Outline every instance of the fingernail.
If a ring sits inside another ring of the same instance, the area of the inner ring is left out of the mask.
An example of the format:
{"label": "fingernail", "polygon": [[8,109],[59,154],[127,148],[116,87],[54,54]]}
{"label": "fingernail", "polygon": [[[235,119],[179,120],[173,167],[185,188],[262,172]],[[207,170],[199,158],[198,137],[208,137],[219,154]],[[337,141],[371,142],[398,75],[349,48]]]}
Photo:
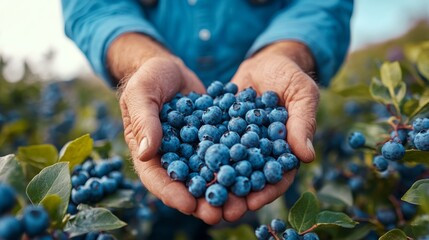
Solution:
{"label": "fingernail", "polygon": [[308,138],[307,139],[307,146],[308,150],[312,152],[313,154],[314,155],[315,155],[315,151],[311,140]]}
{"label": "fingernail", "polygon": [[138,155],[139,159],[140,159],[144,152],[147,150],[148,146],[148,141],[146,137],[144,138],[143,138],[139,146]]}

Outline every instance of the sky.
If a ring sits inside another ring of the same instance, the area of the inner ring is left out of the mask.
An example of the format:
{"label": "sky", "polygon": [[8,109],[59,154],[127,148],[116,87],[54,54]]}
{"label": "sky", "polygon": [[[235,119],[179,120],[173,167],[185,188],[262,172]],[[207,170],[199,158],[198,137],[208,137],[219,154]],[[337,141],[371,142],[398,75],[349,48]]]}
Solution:
{"label": "sky", "polygon": [[[88,63],[77,47],[64,35],[63,22],[60,1],[56,0],[0,0],[0,55],[10,63],[4,71],[5,76],[11,81],[19,79],[22,69],[22,64],[24,60],[28,61],[33,70],[44,78],[70,79],[77,75],[84,73],[90,74],[91,70]],[[355,6],[351,24],[352,34],[350,51],[354,51],[365,46],[397,37],[405,33],[416,20],[424,18],[429,20],[429,0],[355,0]],[[43,59],[51,50],[55,51],[55,57],[49,62]]]}

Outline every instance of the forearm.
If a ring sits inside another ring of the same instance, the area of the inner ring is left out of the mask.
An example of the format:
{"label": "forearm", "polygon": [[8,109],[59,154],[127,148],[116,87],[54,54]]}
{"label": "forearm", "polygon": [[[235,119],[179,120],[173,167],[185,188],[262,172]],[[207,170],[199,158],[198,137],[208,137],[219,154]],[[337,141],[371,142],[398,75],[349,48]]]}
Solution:
{"label": "forearm", "polygon": [[121,81],[126,79],[134,73],[144,62],[153,57],[172,57],[168,50],[163,47],[162,45],[151,38],[142,34],[134,33],[126,33],[115,39],[108,49],[107,56],[107,63],[109,71],[115,81],[114,84],[118,85]]}

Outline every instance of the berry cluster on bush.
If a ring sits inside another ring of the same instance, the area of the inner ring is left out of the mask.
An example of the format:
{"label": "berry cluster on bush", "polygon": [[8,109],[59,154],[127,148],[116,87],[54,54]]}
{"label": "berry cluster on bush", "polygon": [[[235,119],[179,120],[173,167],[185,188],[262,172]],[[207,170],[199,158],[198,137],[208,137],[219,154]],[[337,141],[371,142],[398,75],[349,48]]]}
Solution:
{"label": "berry cluster on bush", "polygon": [[179,94],[169,102],[164,104],[160,113],[160,118],[162,122],[163,137],[160,149],[162,155],[161,163],[173,180],[185,182],[191,194],[197,198],[204,196],[209,203],[214,206],[221,206],[227,201],[228,190],[239,197],[247,196],[251,191],[259,191],[263,189],[266,183],[275,184],[281,180],[284,172],[291,171],[299,166],[299,160],[292,154],[286,139],[287,132],[285,124],[288,118],[288,112],[284,107],[278,106],[279,98],[275,92],[268,91],[259,96],[253,88],[247,88],[239,92],[237,86],[231,82],[225,85],[215,80],[207,89],[207,94],[200,94],[193,92],[186,96]]}
{"label": "berry cluster on bush", "polygon": [[273,219],[269,225],[262,225],[258,226],[255,230],[255,235],[258,240],[280,239],[285,240],[320,240],[317,234],[313,232],[303,233],[305,234],[300,235],[295,229],[291,228],[287,228],[286,224],[283,220],[279,219]]}

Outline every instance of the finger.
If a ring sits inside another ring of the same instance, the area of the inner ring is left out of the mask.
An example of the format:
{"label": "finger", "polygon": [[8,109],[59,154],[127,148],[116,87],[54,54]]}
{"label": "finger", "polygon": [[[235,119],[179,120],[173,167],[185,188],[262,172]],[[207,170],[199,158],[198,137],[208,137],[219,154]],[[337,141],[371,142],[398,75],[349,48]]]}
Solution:
{"label": "finger", "polygon": [[287,140],[294,154],[303,162],[311,162],[315,157],[315,152],[312,143],[313,138],[316,128],[316,115],[319,98],[319,91],[317,86],[313,80],[304,73],[301,72],[294,75],[294,76],[286,90],[283,98],[285,101],[289,114],[289,118],[286,125],[288,132]]}
{"label": "finger", "polygon": [[[178,92],[181,87],[182,82],[179,69],[175,64],[170,61],[156,60],[148,60],[128,81],[121,97],[121,108],[128,116],[123,113],[124,123],[124,127],[129,129],[126,136],[127,143],[135,140],[137,147],[130,149],[133,154],[133,157],[141,160],[148,160],[155,156],[158,150],[162,136],[162,130],[159,118],[159,112],[163,103],[174,96]],[[129,117],[127,124],[125,126],[125,117]]]}
{"label": "finger", "polygon": [[246,213],[247,209],[247,204],[245,199],[243,198],[238,197],[231,193],[228,196],[228,197],[227,201],[223,207],[223,217],[226,221],[233,222],[238,220],[239,219]]}
{"label": "finger", "polygon": [[297,169],[284,174],[282,180],[278,183],[274,185],[268,183],[264,188],[264,189],[258,192],[252,192],[246,197],[247,203],[247,208],[252,211],[256,211],[265,205],[272,202],[285,193],[292,183],[296,174]]}
{"label": "finger", "polygon": [[206,92],[205,86],[202,83],[193,71],[190,70],[183,65],[181,67],[184,79],[185,79],[185,85],[182,91],[180,91],[184,94],[187,94],[192,91],[202,94]]}
{"label": "finger", "polygon": [[142,182],[147,189],[153,194],[161,200],[164,204],[168,206],[176,209],[185,214],[191,214],[195,211],[197,203],[195,199],[188,191],[185,186],[182,182],[173,181],[168,175],[165,169],[164,170],[161,166],[159,157],[157,157],[148,161],[144,162],[137,160],[134,161],[135,168]]}
{"label": "finger", "polygon": [[222,218],[222,208],[220,207],[214,207],[209,204],[204,198],[201,198],[197,199],[197,206],[195,211],[193,214],[194,216],[199,218],[203,220],[206,223],[212,225],[216,224],[220,222]]}

